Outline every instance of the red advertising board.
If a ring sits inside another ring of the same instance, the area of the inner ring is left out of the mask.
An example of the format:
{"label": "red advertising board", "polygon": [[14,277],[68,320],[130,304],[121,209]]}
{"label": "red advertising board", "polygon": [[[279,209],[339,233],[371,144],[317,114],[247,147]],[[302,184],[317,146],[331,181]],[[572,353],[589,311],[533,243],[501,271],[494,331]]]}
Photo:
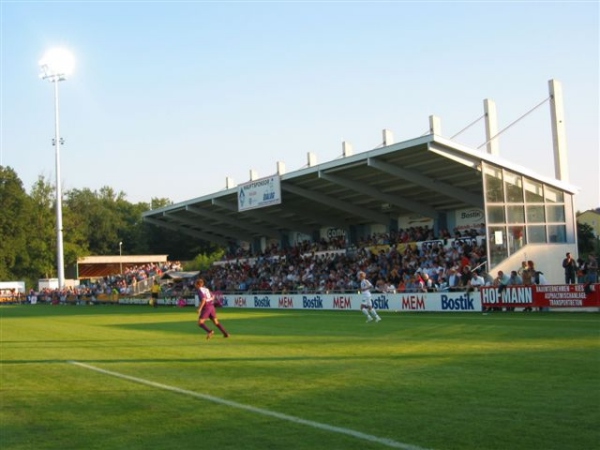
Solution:
{"label": "red advertising board", "polygon": [[481,300],[483,308],[496,307],[529,307],[552,308],[577,308],[600,307],[600,284],[591,285],[587,291],[583,284],[577,284],[575,285],[544,285],[522,286],[509,286],[500,294],[496,287],[486,287],[481,289]]}

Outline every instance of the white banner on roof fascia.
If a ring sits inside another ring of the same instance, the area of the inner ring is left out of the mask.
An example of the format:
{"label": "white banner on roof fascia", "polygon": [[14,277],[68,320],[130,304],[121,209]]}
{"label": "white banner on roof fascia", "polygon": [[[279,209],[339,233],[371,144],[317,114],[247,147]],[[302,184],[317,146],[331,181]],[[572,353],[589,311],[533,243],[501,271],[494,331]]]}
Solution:
{"label": "white banner on roof fascia", "polygon": [[462,232],[468,231],[474,229],[483,234],[485,233],[485,215],[483,210],[478,208],[471,208],[469,209],[464,209],[456,210],[455,213],[456,230]]}
{"label": "white banner on roof fascia", "polygon": [[282,203],[280,180],[280,176],[274,175],[242,184],[238,186],[238,212],[259,208]]}

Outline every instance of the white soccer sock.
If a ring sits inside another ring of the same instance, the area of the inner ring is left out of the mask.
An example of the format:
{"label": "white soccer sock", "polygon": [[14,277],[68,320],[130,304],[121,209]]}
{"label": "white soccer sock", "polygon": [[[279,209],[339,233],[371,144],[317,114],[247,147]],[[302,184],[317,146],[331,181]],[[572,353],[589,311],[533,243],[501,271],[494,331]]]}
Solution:
{"label": "white soccer sock", "polygon": [[364,308],[361,309],[361,310],[366,317],[367,315],[367,318],[369,318],[369,314],[368,309]]}
{"label": "white soccer sock", "polygon": [[372,314],[373,318],[378,319],[379,317],[375,309],[372,309],[371,312],[371,316]]}

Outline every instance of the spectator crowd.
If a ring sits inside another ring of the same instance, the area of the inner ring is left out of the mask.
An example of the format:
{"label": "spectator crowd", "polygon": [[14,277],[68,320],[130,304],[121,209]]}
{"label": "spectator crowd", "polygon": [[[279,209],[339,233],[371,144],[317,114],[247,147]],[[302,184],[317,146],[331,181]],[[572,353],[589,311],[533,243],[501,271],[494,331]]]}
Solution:
{"label": "spectator crowd", "polygon": [[[229,255],[227,259],[215,265],[202,276],[209,280],[211,290],[226,292],[255,293],[347,293],[358,292],[357,272],[364,271],[378,292],[392,293],[399,292],[428,292],[468,289],[473,271],[485,274],[486,249],[476,229],[466,235],[456,232],[452,235],[445,229],[437,237],[429,227],[413,227],[406,230],[388,233],[377,233],[359,240],[356,245],[349,245],[342,237],[314,242],[303,242],[284,250],[275,245],[258,254],[240,250]],[[451,240],[451,245],[444,245]]]}
{"label": "spectator crowd", "polygon": [[88,284],[73,287],[67,286],[61,289],[43,288],[38,291],[31,289],[27,295],[27,301],[32,302],[39,301],[53,303],[64,303],[68,300],[72,300],[76,302],[82,302],[93,301],[102,295],[107,296],[132,295],[136,293],[136,285],[161,276],[165,272],[175,270],[181,270],[181,263],[178,261],[167,262],[161,264],[151,263],[126,267],[122,274],[110,275],[94,280]]}
{"label": "spectator crowd", "polygon": [[[388,233],[375,233],[352,244],[339,236],[314,242],[304,241],[286,248],[273,244],[258,254],[240,247],[233,250],[201,274],[211,291],[234,294],[303,294],[356,293],[359,288],[358,272],[364,272],[377,291],[382,293],[472,291],[485,286],[546,284],[543,273],[536,270],[534,261],[523,261],[522,267],[494,278],[487,271],[485,240],[481,238],[485,231],[482,224],[481,230],[472,229],[465,233],[441,230],[437,237],[429,227],[413,227]],[[127,267],[123,274],[107,276],[85,286],[28,293],[43,301],[64,302],[67,297],[86,298],[102,295],[135,295],[136,286],[170,271],[182,271],[181,263],[177,261],[160,264],[149,264]],[[187,279],[176,290],[177,296],[193,296],[195,279]],[[174,295],[171,288],[163,293],[168,296]]]}

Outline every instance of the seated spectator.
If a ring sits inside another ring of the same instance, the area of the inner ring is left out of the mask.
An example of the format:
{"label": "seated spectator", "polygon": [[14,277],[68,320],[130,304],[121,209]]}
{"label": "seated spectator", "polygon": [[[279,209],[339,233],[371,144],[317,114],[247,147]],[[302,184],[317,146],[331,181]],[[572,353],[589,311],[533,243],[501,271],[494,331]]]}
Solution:
{"label": "seated spectator", "polygon": [[471,275],[471,279],[468,281],[467,286],[467,292],[470,292],[477,291],[486,284],[484,278],[475,271],[473,271]]}
{"label": "seated spectator", "polygon": [[419,292],[420,290],[420,286],[415,276],[416,275],[410,275],[407,280],[405,284],[405,292],[410,293]]}
{"label": "seated spectator", "polygon": [[433,282],[432,280],[426,272],[421,272],[421,277],[423,285],[422,289],[423,288],[424,292],[433,292],[435,291]]}
{"label": "seated spectator", "polygon": [[462,277],[458,274],[457,269],[453,267],[453,268],[448,269],[448,273],[449,273],[447,281],[449,291],[455,291],[462,290],[463,286]]}
{"label": "seated spectator", "polygon": [[513,270],[510,275],[509,280],[509,285],[522,285],[523,283],[523,281],[521,277],[519,276],[517,271]]}
{"label": "seated spectator", "polygon": [[436,290],[439,292],[448,292],[449,290],[449,286],[448,282],[445,277],[443,275],[438,278],[438,281],[436,285]]}

